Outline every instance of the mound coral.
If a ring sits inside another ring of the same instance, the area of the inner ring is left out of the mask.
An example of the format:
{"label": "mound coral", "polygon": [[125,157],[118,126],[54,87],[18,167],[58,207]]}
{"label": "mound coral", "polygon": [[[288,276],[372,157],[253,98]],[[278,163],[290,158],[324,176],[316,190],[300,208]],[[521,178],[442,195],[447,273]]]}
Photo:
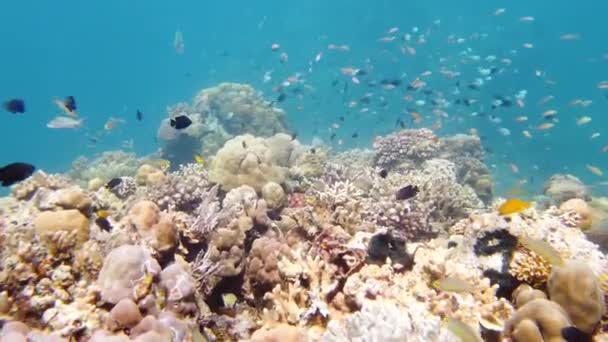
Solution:
{"label": "mound coral", "polygon": [[556,205],[558,205],[572,198],[578,198],[586,201],[590,200],[590,193],[586,186],[576,177],[572,175],[562,174],[556,174],[544,183],[544,194],[550,198]]}
{"label": "mound coral", "polygon": [[516,342],[521,342],[563,341],[562,336],[562,329],[569,327],[571,323],[566,312],[561,306],[554,302],[544,299],[533,299],[521,307],[506,324],[504,329],[506,337],[512,337]]}
{"label": "mound coral", "polygon": [[415,162],[420,162],[433,157],[438,153],[440,145],[439,139],[435,136],[431,130],[423,128],[421,129],[407,129],[385,136],[376,138],[373,143],[375,164],[380,167],[385,168],[393,168],[404,162],[411,160]]}
{"label": "mound coral", "polygon": [[273,106],[259,95],[254,88],[247,84],[229,83],[222,83],[215,87],[202,90],[198,93],[193,101],[193,107],[198,111],[207,115],[215,116],[228,133],[234,135],[238,135],[248,133],[265,137],[286,131],[285,116],[284,111]]}
{"label": "mound coral", "polygon": [[572,261],[561,267],[555,267],[548,281],[547,287],[550,300],[562,306],[576,327],[586,333],[592,333],[605,312],[604,294],[601,289],[599,280],[588,266],[581,262]]}
{"label": "mound coral", "polygon": [[159,264],[149,253],[140,246],[128,245],[124,245],[114,249],[105,257],[102,268],[99,274],[98,282],[101,292],[101,297],[104,301],[115,304],[121,300],[127,298],[135,299],[137,285],[146,282],[146,275],[157,275],[161,270]]}
{"label": "mound coral", "polygon": [[263,187],[269,182],[280,184],[286,181],[288,177],[288,169],[295,161],[301,149],[299,143],[286,134],[279,134],[265,139],[249,135],[238,136],[228,141],[218,152],[212,163],[209,175],[210,181],[220,184],[226,192],[243,185],[251,186],[260,194]]}
{"label": "mound coral", "polygon": [[176,246],[178,237],[177,230],[170,215],[166,213],[161,213],[159,208],[152,201],[140,201],[132,207],[127,218],[128,222],[133,225],[143,241],[156,250],[160,252],[168,251]]}

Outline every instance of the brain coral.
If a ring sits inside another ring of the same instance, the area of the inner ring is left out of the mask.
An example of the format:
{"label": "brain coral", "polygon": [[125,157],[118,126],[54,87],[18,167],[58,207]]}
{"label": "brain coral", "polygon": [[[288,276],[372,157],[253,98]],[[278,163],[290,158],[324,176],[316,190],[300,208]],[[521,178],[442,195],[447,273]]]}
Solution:
{"label": "brain coral", "polygon": [[269,138],[261,138],[248,135],[238,136],[228,141],[218,152],[212,163],[209,175],[210,181],[220,184],[224,190],[228,191],[243,185],[250,185],[260,194],[264,185],[269,182],[282,183],[287,179],[289,168],[295,161],[301,146],[287,134],[278,134]]}

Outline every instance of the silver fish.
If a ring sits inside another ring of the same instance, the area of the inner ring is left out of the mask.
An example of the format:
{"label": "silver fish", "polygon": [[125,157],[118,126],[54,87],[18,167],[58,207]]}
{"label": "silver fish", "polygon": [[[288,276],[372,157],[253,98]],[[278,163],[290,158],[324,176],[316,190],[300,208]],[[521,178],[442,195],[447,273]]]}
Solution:
{"label": "silver fish", "polygon": [[73,129],[81,127],[83,123],[83,119],[78,120],[68,117],[62,116],[58,116],[46,124],[48,128],[57,129]]}

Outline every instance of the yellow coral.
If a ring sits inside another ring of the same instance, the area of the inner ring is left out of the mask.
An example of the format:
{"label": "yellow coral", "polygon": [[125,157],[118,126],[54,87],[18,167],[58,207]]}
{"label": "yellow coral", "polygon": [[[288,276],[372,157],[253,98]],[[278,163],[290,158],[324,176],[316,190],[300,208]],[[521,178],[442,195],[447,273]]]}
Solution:
{"label": "yellow coral", "polygon": [[510,262],[509,272],[516,278],[519,280],[527,283],[535,288],[543,288],[546,284],[552,269],[551,264],[537,254],[527,249],[518,249],[514,254]]}

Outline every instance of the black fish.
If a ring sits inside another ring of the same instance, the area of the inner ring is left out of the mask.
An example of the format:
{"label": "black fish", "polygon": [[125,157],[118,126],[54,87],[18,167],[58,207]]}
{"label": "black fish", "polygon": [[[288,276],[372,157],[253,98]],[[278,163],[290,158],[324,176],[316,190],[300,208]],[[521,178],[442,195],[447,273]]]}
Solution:
{"label": "black fish", "polygon": [[365,76],[369,73],[368,72],[362,69],[358,69],[355,74],[355,76]]}
{"label": "black fish", "polygon": [[12,99],[8,101],[6,101],[3,105],[4,109],[9,112],[14,114],[19,113],[25,113],[26,110],[24,101],[20,99]]}
{"label": "black fish", "polygon": [[276,102],[280,103],[284,101],[286,98],[287,97],[285,93],[282,93],[277,97]]}
{"label": "black fish", "polygon": [[310,150],[311,154],[316,154],[316,148],[311,148]]}
{"label": "black fish", "polygon": [[64,102],[65,107],[71,112],[74,112],[77,108],[76,102],[74,97],[72,96],[67,96]]}
{"label": "black fish", "polygon": [[184,115],[182,115],[171,119],[170,121],[170,125],[176,129],[184,129],[190,126],[192,123],[191,119]]}
{"label": "black fish", "polygon": [[332,80],[331,86],[334,87],[339,83],[339,80],[337,79],[333,81]]}
{"label": "black fish", "polygon": [[382,169],[379,173],[379,176],[384,179],[388,176],[388,171],[386,169]]}
{"label": "black fish", "polygon": [[136,118],[138,121],[142,121],[143,119],[143,113],[138,109],[137,108],[136,114]]}
{"label": "black fish", "polygon": [[469,84],[468,87],[469,89],[474,90],[480,90],[480,86],[476,84],[472,83],[473,84]]}
{"label": "black fish", "polygon": [[9,186],[15,184],[28,178],[35,170],[35,166],[25,163],[16,162],[18,163],[12,163],[1,168],[0,169],[0,182],[2,186]]}
{"label": "black fish", "polygon": [[298,135],[298,134],[297,132],[293,132],[291,135],[291,139],[292,141],[297,139]]}
{"label": "black fish", "polygon": [[340,116],[339,119],[341,122],[344,122],[345,120],[344,116]]}
{"label": "black fish", "polygon": [[369,104],[371,101],[371,96],[369,95],[365,95],[361,97],[359,101],[362,103],[367,104]]}
{"label": "black fish", "polygon": [[330,140],[333,141],[336,137],[336,133],[332,133],[330,137]]}
{"label": "black fish", "polygon": [[401,127],[401,128],[405,128],[406,127],[404,121],[400,118],[398,118],[395,125],[397,126],[397,125]]}
{"label": "black fish", "polygon": [[245,150],[247,147],[247,145],[245,141],[242,141],[242,146]]}
{"label": "black fish", "polygon": [[561,329],[561,334],[564,339],[569,342],[589,342],[593,341],[593,339],[591,335],[584,332],[580,330],[573,326],[572,326]]}
{"label": "black fish", "polygon": [[406,200],[413,197],[419,192],[419,188],[416,186],[408,185],[398,190],[395,195],[396,196],[396,200]]}
{"label": "black fish", "polygon": [[120,178],[114,178],[110,180],[105,186],[107,189],[111,190],[115,188],[122,183],[122,179]]}
{"label": "black fish", "polygon": [[[381,85],[391,85],[397,87],[401,85],[402,83],[403,82],[399,79],[382,79],[380,82]],[[409,91],[409,88],[408,89]]]}
{"label": "black fish", "polygon": [[95,221],[96,225],[101,229],[108,232],[112,230],[112,226],[108,220],[106,218],[98,217]]}
{"label": "black fish", "polygon": [[355,132],[350,136],[353,138],[358,138],[358,136],[359,136],[357,132]]}

